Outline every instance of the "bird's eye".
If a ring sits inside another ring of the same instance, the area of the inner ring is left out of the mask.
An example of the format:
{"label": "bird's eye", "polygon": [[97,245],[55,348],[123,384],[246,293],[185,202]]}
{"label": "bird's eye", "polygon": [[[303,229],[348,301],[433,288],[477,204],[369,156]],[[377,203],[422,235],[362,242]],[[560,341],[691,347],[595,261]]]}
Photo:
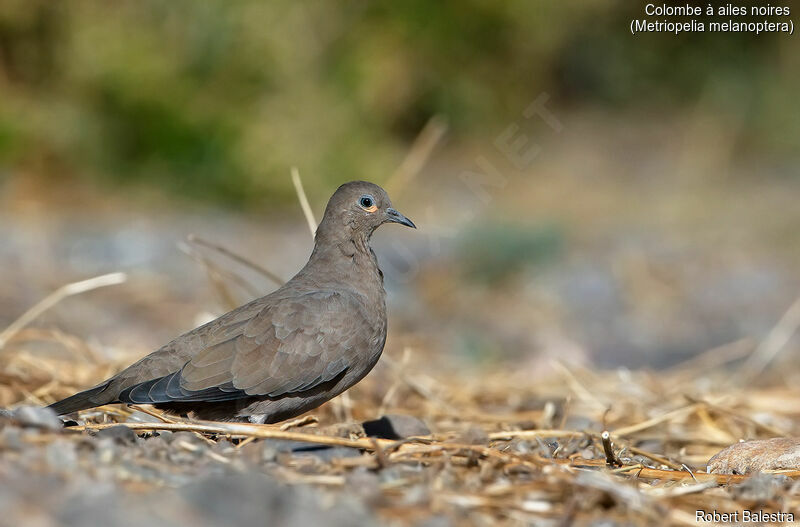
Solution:
{"label": "bird's eye", "polygon": [[374,199],[370,196],[362,196],[360,199],[359,203],[363,208],[367,209],[371,208],[374,204]]}

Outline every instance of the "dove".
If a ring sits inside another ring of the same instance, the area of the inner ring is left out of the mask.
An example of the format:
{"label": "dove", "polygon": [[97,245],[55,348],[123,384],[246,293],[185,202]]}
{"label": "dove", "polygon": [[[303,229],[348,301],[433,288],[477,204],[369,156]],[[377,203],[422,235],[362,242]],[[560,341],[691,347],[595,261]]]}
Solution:
{"label": "dove", "polygon": [[371,182],[355,181],[341,185],[329,200],[315,235],[314,247],[306,265],[283,286],[266,296],[256,299],[180,336],[96,386],[49,405],[57,414],[61,415],[111,403],[147,404],[171,413],[209,420],[273,423],[292,418],[317,407],[351,387],[367,375],[380,358],[387,337],[387,321],[383,275],[370,244],[372,233],[383,224],[393,223],[416,228],[413,222],[394,208],[386,191]]}

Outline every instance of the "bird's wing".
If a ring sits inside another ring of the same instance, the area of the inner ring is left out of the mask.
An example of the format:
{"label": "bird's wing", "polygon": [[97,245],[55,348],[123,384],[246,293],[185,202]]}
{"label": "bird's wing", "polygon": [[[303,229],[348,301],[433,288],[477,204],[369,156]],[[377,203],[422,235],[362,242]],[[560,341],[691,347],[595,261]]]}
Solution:
{"label": "bird's wing", "polygon": [[336,378],[357,362],[359,354],[373,348],[381,332],[368,322],[366,308],[351,295],[330,291],[317,291],[294,297],[276,299],[244,324],[232,324],[229,330],[222,329],[215,332],[213,344],[196,352],[180,370],[133,386],[120,394],[121,402],[154,403],[230,400],[259,395],[274,397],[306,391]]}

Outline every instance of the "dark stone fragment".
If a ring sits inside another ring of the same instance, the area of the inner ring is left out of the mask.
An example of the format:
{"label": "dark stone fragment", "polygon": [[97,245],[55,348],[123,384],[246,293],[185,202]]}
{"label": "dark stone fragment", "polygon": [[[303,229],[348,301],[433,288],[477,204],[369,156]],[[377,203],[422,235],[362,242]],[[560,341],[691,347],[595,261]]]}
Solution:
{"label": "dark stone fragment", "polygon": [[390,414],[381,417],[380,419],[364,422],[363,426],[366,436],[394,440],[396,440],[419,436],[426,436],[432,433],[425,423],[416,417],[404,415],[394,415]]}

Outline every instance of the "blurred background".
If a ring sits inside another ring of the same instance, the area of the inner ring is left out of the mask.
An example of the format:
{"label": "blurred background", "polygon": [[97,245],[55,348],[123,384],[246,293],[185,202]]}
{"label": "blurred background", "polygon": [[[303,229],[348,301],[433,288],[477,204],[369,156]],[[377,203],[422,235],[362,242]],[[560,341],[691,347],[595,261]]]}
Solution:
{"label": "blurred background", "polygon": [[[714,347],[749,338],[759,341],[800,293],[800,173],[800,56],[797,37],[782,34],[629,34],[629,20],[643,16],[637,2],[451,2],[121,1],[4,0],[0,5],[0,329],[60,285],[111,271],[128,272],[128,282],[66,299],[37,319],[34,326],[73,336],[105,356],[142,355],[197,324],[276,286],[262,275],[208,247],[185,241],[190,233],[224,247],[288,279],[305,261],[313,245],[289,173],[296,165],[317,218],[338,184],[363,178],[388,187],[396,207],[418,223],[418,232],[385,226],[373,241],[386,276],[390,314],[389,356],[410,349],[434,362],[478,367],[504,365],[545,375],[554,358],[570,363],[633,368],[667,366]],[[61,353],[59,341],[30,335],[25,345],[44,353]]]}

